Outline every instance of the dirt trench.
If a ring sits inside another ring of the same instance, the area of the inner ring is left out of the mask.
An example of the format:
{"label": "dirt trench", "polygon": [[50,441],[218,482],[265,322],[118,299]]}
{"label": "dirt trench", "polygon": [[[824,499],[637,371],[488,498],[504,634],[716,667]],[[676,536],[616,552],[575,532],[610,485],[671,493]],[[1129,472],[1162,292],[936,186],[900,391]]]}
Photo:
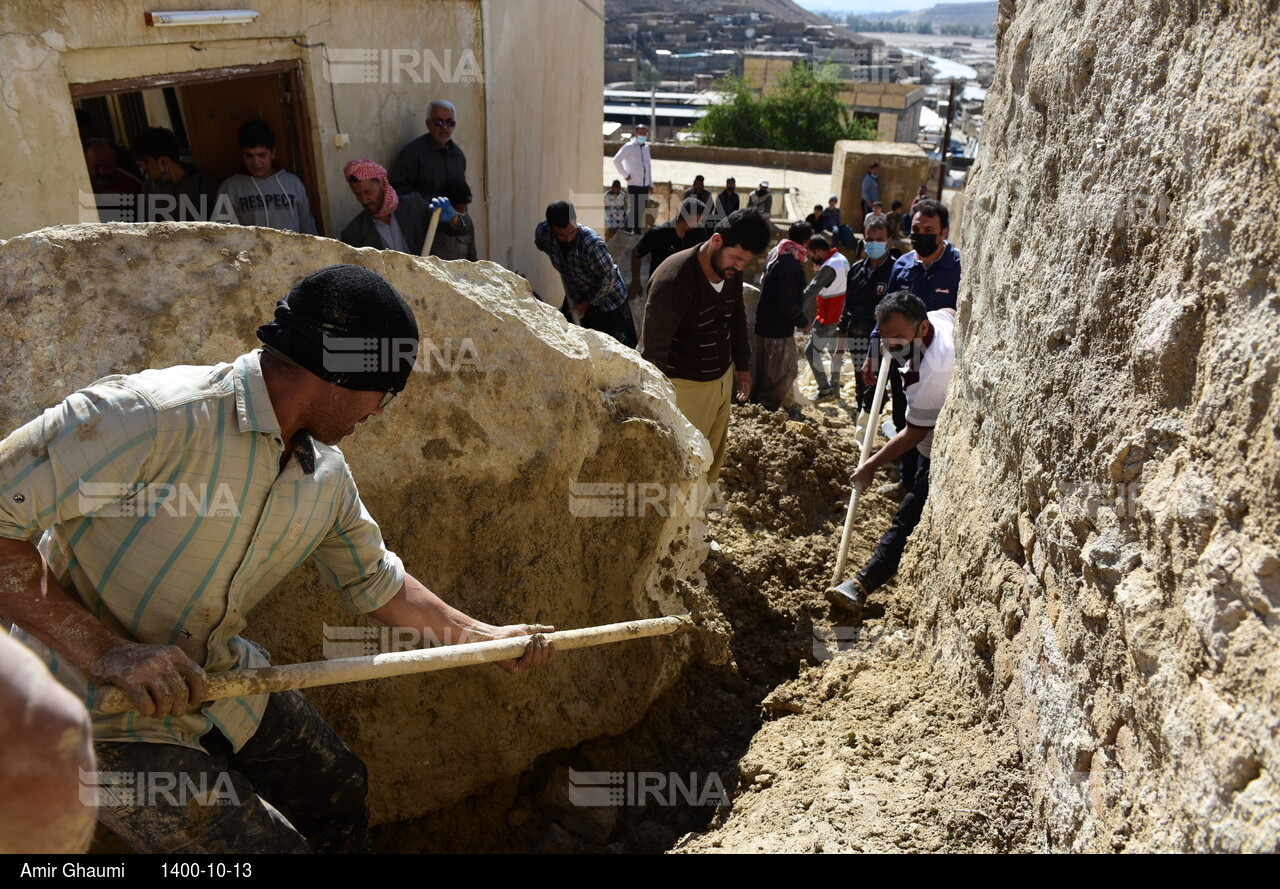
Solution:
{"label": "dirt trench", "polygon": [[[861,628],[844,626],[821,595],[830,579],[857,452],[851,410],[844,402],[769,412],[755,406],[733,407],[722,507],[707,520],[722,552],[709,554],[703,568],[707,589],[732,632],[727,653],[710,643],[675,686],[627,733],[547,754],[521,776],[493,784],[453,807],[375,830],[377,849],[387,852],[943,851],[1023,851],[1034,847],[1032,806],[1012,735],[974,701],[959,698],[913,651],[910,628],[911,594],[890,584],[873,597],[871,616]],[[897,504],[873,489],[864,499],[849,561],[851,570],[865,561]],[[616,805],[580,805],[585,780],[615,791]]]}

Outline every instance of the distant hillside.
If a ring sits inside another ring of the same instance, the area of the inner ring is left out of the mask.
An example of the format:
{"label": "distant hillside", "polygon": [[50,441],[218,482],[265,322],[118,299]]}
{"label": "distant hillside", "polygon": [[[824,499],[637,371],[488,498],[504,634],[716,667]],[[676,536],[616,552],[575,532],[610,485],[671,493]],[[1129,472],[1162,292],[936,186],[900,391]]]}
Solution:
{"label": "distant hillside", "polygon": [[903,13],[897,16],[897,20],[914,23],[927,21],[936,28],[947,25],[979,25],[988,26],[993,25],[996,19],[999,3],[994,2],[960,3],[948,3],[936,5],[926,10]]}
{"label": "distant hillside", "polygon": [[605,18],[612,14],[631,14],[647,12],[701,12],[715,10],[726,6],[751,8],[761,13],[768,13],[783,21],[802,22],[813,25],[825,25],[831,23],[819,14],[807,11],[789,0],[605,0]]}

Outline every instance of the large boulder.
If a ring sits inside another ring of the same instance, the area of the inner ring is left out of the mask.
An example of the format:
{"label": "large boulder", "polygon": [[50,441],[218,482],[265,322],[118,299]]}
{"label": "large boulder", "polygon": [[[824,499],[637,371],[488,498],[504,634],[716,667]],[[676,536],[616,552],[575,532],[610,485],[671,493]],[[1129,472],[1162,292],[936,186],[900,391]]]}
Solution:
{"label": "large boulder", "polygon": [[[367,423],[343,446],[364,501],[408,569],[448,601],[477,618],[500,624],[538,620],[565,629],[688,611],[682,580],[697,568],[689,504],[711,458],[706,442],[675,408],[671,386],[654,367],[608,337],[567,324],[553,308],[537,301],[523,279],[491,263],[440,262],[273,230],[203,224],[63,226],[0,242],[0,335],[9,348],[0,366],[0,429],[14,429],[72,391],[108,374],[229,360],[257,345],[254,331],[298,278],[325,265],[349,261],[382,273],[414,306],[424,340],[424,369],[380,419]],[[417,816],[528,767],[541,753],[627,730],[677,677],[690,654],[688,640],[666,636],[562,654],[549,667],[513,678],[491,665],[313,690],[306,694],[370,766],[374,821]],[[347,614],[308,562],[251,614],[248,635],[272,651],[274,663],[320,660],[343,627],[379,625]],[[380,649],[395,644],[395,636],[374,635]]]}
{"label": "large boulder", "polygon": [[903,580],[919,587],[918,643],[1018,729],[1048,847],[1084,850],[1276,850],[1280,821],[1280,359],[1276,330],[1280,308],[1275,185],[1280,179],[1280,35],[1273,4],[1127,6],[1095,0],[1000,3],[997,76],[986,100],[983,147],[968,187],[958,365],[939,430],[928,510],[908,554]]}

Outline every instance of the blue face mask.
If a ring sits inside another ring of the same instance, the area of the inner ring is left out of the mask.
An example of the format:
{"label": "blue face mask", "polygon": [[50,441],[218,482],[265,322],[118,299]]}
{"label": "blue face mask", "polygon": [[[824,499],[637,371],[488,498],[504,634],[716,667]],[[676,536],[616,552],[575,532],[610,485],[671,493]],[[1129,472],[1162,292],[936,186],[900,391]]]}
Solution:
{"label": "blue face mask", "polygon": [[636,141],[640,144],[645,144],[647,141],[647,135],[636,135]]}
{"label": "blue face mask", "polygon": [[871,259],[879,259],[885,255],[888,247],[887,243],[883,242],[872,242],[868,241],[864,244],[867,256]]}

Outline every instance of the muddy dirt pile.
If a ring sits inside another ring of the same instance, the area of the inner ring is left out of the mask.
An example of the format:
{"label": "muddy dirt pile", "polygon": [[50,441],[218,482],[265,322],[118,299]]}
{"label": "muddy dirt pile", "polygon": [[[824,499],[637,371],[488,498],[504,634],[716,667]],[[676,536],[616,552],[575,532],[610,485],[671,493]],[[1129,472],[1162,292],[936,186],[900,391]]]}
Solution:
{"label": "muddy dirt pile", "polygon": [[[710,459],[705,442],[675,409],[669,384],[657,371],[607,337],[568,326],[552,308],[535,300],[524,280],[492,264],[445,263],[266,229],[187,224],[52,228],[0,243],[0,336],[9,346],[0,367],[0,429],[14,429],[71,392],[105,375],[173,365],[226,362],[258,345],[253,333],[292,285],[310,271],[338,262],[358,262],[386,276],[414,306],[423,339],[421,370],[387,411],[343,444],[368,511],[411,573],[470,615],[499,624],[532,621],[572,628],[699,609],[675,584],[698,567],[685,510],[628,515],[625,483],[642,481],[678,502],[690,498]],[[513,679],[492,666],[318,689],[307,695],[369,765],[374,821],[412,817],[463,798],[501,775],[518,775],[546,752],[629,729],[676,679],[690,655],[687,642],[666,637],[565,654],[547,669]],[[249,615],[248,637],[266,646],[277,664],[415,647],[422,641],[405,628],[395,634],[345,612],[309,563],[301,567]]]}
{"label": "muddy dirt pile", "polygon": [[1280,36],[1275,3],[1162,5],[1143,10],[1094,0],[1000,3],[997,75],[985,103],[984,144],[967,189],[957,371],[939,427],[929,507],[905,560],[903,581],[923,591],[914,615],[917,647],[1016,729],[1049,848],[1083,850],[1271,850],[1280,834],[1280,350],[1276,345],[1280,277],[1270,245],[1276,242],[1275,182],[1280,181]]}
{"label": "muddy dirt pile", "polygon": [[[710,529],[722,549],[703,563],[707,596],[732,634],[727,652],[718,644],[704,645],[682,679],[659,699],[632,731],[550,754],[521,777],[496,783],[449,810],[380,830],[379,849],[411,851],[707,851],[901,849],[1023,849],[1031,824],[1016,743],[911,653],[905,621],[914,598],[888,586],[873,598],[873,616],[862,629],[842,626],[822,597],[834,560],[856,452],[846,406],[825,405],[772,414],[754,406],[733,408],[722,508],[709,517]],[[850,563],[864,561],[897,505],[874,491],[865,496]],[[583,796],[599,786],[617,792],[616,802]]]}

